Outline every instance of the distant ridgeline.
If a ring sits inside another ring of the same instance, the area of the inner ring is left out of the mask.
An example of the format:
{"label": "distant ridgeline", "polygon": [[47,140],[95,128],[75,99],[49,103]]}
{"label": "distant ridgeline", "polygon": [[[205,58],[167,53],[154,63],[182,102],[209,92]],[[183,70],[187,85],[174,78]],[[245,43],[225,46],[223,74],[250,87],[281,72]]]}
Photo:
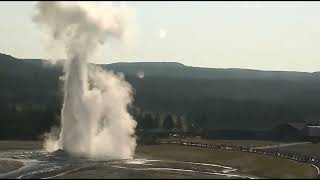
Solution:
{"label": "distant ridgeline", "polygon": [[[138,129],[174,129],[189,132],[208,132],[212,130],[236,130],[240,131],[251,130],[269,130],[280,124],[290,122],[317,122],[320,118],[320,73],[291,72],[279,71],[263,71],[243,69],[221,69],[192,67],[173,62],[143,62],[139,63],[115,63],[101,66],[106,69],[124,73],[126,79],[130,82],[134,89],[134,105],[131,111],[139,124]],[[53,66],[45,60],[33,59],[17,59],[11,56],[0,54],[0,139],[37,139],[54,124],[59,124],[59,116],[62,104],[62,84],[58,78],[62,73],[62,65]],[[142,72],[143,76],[138,77]]]}

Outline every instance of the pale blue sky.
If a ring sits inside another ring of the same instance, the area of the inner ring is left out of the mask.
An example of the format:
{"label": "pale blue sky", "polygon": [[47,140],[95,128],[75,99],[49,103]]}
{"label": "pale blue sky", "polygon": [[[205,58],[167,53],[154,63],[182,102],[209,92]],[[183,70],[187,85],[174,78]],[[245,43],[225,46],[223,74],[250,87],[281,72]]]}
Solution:
{"label": "pale blue sky", "polygon": [[[271,70],[320,71],[320,2],[127,2],[128,6],[136,11],[136,34],[129,45],[114,43],[107,44],[103,47],[101,55],[94,58],[95,63],[109,63],[121,61],[131,62],[136,61],[177,61],[187,65],[207,67],[228,68],[243,68]],[[6,53],[21,58],[49,58],[46,48],[46,43],[41,32],[31,20],[33,6],[35,2],[0,2],[0,53]],[[160,31],[165,32],[165,38],[160,38]]]}

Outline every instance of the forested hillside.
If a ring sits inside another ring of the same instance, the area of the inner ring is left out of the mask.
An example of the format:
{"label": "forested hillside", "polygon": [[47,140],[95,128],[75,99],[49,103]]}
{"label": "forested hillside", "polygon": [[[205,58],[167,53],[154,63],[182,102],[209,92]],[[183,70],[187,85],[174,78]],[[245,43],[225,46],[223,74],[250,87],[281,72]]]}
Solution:
{"label": "forested hillside", "polygon": [[[103,68],[124,73],[126,78],[132,85],[134,89],[134,108],[133,114],[138,122],[140,128],[167,128],[184,129],[184,131],[221,129],[262,130],[271,128],[278,124],[285,122],[317,122],[320,118],[320,73],[262,71],[242,69],[223,69],[190,67],[177,63],[155,63],[147,62],[145,63],[120,63],[101,65]],[[38,137],[59,121],[59,116],[63,98],[62,84],[58,77],[62,74],[62,65],[49,65],[46,60],[28,59],[19,59],[6,55],[0,54],[0,139],[18,138],[31,139]],[[139,78],[137,74],[143,72],[144,78]]]}

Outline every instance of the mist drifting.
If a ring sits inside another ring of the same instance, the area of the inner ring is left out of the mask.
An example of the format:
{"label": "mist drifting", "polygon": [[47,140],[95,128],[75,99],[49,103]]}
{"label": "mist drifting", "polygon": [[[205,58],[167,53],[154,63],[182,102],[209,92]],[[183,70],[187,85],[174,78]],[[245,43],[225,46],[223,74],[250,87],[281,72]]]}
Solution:
{"label": "mist drifting", "polygon": [[67,59],[64,65],[64,102],[61,114],[61,129],[58,138],[54,137],[55,132],[50,133],[45,142],[45,148],[49,151],[53,151],[58,149],[62,149],[70,153],[93,158],[129,158],[133,156],[136,144],[136,140],[133,136],[136,124],[134,120],[127,110],[132,101],[132,93],[131,86],[121,77],[97,67],[87,64],[87,60],[91,57],[97,48],[105,43],[106,39],[111,36],[121,38],[126,28],[127,17],[131,15],[125,7],[115,8],[112,3],[100,3],[98,7],[92,2],[53,2],[38,2],[35,6],[35,13],[33,17],[33,22],[37,23],[42,30],[52,39],[49,43],[64,48]]}

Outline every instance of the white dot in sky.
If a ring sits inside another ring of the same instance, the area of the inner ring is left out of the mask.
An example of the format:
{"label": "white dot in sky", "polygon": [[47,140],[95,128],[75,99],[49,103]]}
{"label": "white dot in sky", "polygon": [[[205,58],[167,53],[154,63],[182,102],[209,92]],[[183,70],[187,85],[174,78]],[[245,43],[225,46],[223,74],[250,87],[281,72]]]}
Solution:
{"label": "white dot in sky", "polygon": [[166,30],[162,29],[160,29],[159,36],[160,38],[164,38],[168,35],[167,34]]}
{"label": "white dot in sky", "polygon": [[137,74],[137,75],[140,79],[143,78],[144,78],[144,72],[141,70],[139,70]]}

